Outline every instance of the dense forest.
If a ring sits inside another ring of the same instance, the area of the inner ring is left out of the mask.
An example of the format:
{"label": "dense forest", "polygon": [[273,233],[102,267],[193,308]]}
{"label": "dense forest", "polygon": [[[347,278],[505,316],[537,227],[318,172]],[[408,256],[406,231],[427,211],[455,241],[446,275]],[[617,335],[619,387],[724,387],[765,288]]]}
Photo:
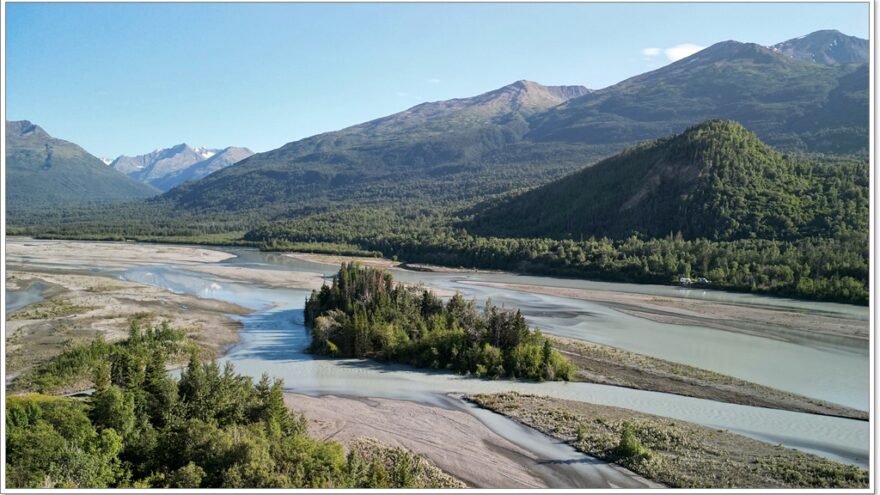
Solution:
{"label": "dense forest", "polygon": [[446,225],[441,218],[416,212],[399,213],[387,210],[337,212],[265,226],[248,233],[244,239],[262,243],[263,249],[296,249],[333,252],[332,245],[346,250],[361,249],[363,254],[378,253],[401,261],[603,280],[668,284],[683,276],[708,278],[712,288],[763,293],[811,299],[868,304],[869,247],[867,233],[853,233],[834,238],[805,238],[792,241],[752,239],[730,241],[686,240],[679,234],[656,238],[633,235],[623,239],[591,238],[582,240],[539,238],[500,238],[475,236],[462,229]]}
{"label": "dense forest", "polygon": [[446,303],[426,289],[394,283],[393,278],[388,271],[344,263],[330,286],[325,285],[308,298],[305,309],[306,323],[312,330],[311,352],[341,357],[373,358],[406,363],[418,367],[446,369],[487,378],[507,377],[534,380],[570,380],[574,370],[573,365],[560,355],[540,332],[531,330],[520,312],[502,309],[487,302],[484,312],[477,311],[475,301],[467,301],[458,293]]}
{"label": "dense forest", "polygon": [[180,331],[163,326],[142,332],[134,330],[128,340],[113,345],[97,341],[80,352],[67,353],[44,366],[42,371],[23,385],[47,386],[39,378],[72,365],[77,373],[88,368],[96,392],[86,399],[33,394],[6,397],[6,487],[31,488],[251,488],[432,487],[419,477],[415,458],[406,452],[396,452],[391,463],[355,450],[346,455],[341,444],[308,438],[305,418],[290,411],[284,403],[282,381],[270,381],[266,374],[255,384],[251,378],[236,374],[229,363],[222,369],[214,362],[202,363],[195,352],[177,382],[166,371],[166,360],[183,337]]}

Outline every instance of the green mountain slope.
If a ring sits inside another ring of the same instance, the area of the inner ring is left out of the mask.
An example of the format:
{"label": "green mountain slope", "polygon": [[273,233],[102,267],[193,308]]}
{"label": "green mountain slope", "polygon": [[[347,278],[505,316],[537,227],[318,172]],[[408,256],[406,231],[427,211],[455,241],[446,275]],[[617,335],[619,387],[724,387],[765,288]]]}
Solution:
{"label": "green mountain slope", "polygon": [[866,64],[824,65],[795,59],[757,44],[728,41],[716,44],[682,60],[573,100],[534,118],[527,139],[540,142],[615,143],[631,143],[683,131],[686,127],[708,119],[728,119],[740,122],[769,144],[790,151],[849,153],[866,153],[868,141],[868,73]]}
{"label": "green mountain slope", "polygon": [[546,87],[526,80],[474,97],[421,104],[403,112],[338,131],[319,135],[288,144],[278,149],[255,155],[193,184],[184,185],[167,193],[164,198],[183,208],[214,211],[258,209],[284,214],[301,209],[341,204],[365,204],[426,198],[430,201],[450,201],[504,191],[530,181],[554,178],[610,152],[595,146],[596,152],[586,154],[577,146],[537,145],[520,146],[523,134],[528,131],[527,119],[536,113],[588,92],[586,88],[575,86]]}
{"label": "green mountain slope", "polygon": [[100,160],[73,143],[52,137],[41,128],[27,121],[6,121],[6,157],[7,209],[14,210],[32,207],[44,207],[65,206],[146,198],[157,194],[158,190],[147,185],[139,183],[106,165]]}
{"label": "green mountain slope", "polygon": [[823,163],[786,157],[763,143],[738,123],[714,120],[692,127],[681,134],[638,145],[586,169],[520,195],[478,208],[474,218],[467,226],[469,231],[483,234],[516,237],[587,238],[593,236],[625,237],[637,232],[654,238],[680,232],[687,238],[706,238],[714,240],[757,239],[792,240],[807,237],[836,237],[852,232],[868,232],[868,166],[851,160]]}

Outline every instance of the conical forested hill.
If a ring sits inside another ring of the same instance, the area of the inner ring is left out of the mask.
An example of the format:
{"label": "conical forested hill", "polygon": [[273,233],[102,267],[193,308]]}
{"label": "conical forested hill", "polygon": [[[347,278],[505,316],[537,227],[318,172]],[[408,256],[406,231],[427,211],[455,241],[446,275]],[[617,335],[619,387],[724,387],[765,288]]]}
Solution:
{"label": "conical forested hill", "polygon": [[835,237],[850,231],[866,232],[868,219],[868,169],[866,164],[847,161],[824,163],[789,158],[763,143],[754,134],[736,122],[711,120],[690,128],[681,134],[638,145],[593,166],[544,186],[478,209],[468,231],[490,235],[520,237],[586,238],[593,236],[624,237],[634,233],[657,237],[679,232],[687,238],[726,240],[751,238],[766,239],[795,239],[805,237]]}

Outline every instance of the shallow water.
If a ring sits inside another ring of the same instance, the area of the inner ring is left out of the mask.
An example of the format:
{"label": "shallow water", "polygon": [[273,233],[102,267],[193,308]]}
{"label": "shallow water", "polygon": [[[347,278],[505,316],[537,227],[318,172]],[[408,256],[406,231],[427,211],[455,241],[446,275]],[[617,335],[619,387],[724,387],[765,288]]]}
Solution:
{"label": "shallow water", "polygon": [[253,376],[265,373],[282,378],[290,391],[315,395],[329,394],[411,400],[437,403],[441,395],[452,392],[471,393],[506,391],[510,390],[628,408],[738,432],[756,438],[797,448],[839,460],[867,466],[869,427],[868,422],[721,403],[675,395],[584,383],[536,383],[481,380],[443,372],[420,370],[370,361],[317,359],[303,352],[309,341],[308,331],[302,324],[302,308],[308,291],[292,289],[270,289],[223,281],[209,275],[177,269],[139,267],[128,270],[123,274],[124,278],[174,290],[237,303],[260,311],[240,318],[244,325],[240,341],[220,361],[231,361],[238,371]]}
{"label": "shallow water", "polygon": [[[549,334],[590,341],[709,370],[787,391],[867,411],[870,405],[870,369],[867,345],[838,344],[802,338],[795,342],[785,341],[703,327],[660,323],[622,313],[603,303],[478,285],[485,282],[584,288],[704,299],[757,305],[827,315],[833,314],[864,320],[867,327],[868,308],[844,304],[811,302],[755,295],[652,285],[642,285],[537,277],[498,273],[443,273],[394,270],[395,277],[400,280],[460,292],[481,302],[490,298],[495,305],[520,308],[530,324]],[[239,266],[317,272],[330,276],[337,270],[336,266],[309,262],[275,253],[263,253],[250,249],[229,249],[238,256],[222,263]]]}
{"label": "shallow water", "polygon": [[45,284],[41,282],[34,282],[24,289],[15,291],[5,291],[5,309],[7,314],[22,308],[26,306],[40,302],[44,299],[44,293],[49,287]]}
{"label": "shallow water", "polygon": [[[870,430],[867,422],[719,403],[673,395],[582,383],[530,383],[482,380],[368,361],[316,359],[302,352],[310,339],[302,323],[302,308],[307,291],[292,289],[272,289],[253,284],[229,282],[213,275],[186,271],[185,267],[149,266],[120,271],[101,269],[93,270],[184,293],[236,303],[258,311],[242,318],[245,327],[240,342],[222,359],[234,362],[238,370],[256,377],[264,372],[283,378],[289,390],[316,395],[329,394],[414,400],[448,406],[447,392],[477,393],[512,390],[622,407],[682,419],[786,445],[852,463],[867,466]],[[544,331],[608,344],[749,379],[764,384],[866,409],[869,391],[867,350],[816,342],[787,343],[708,328],[661,324],[622,313],[600,303],[480,286],[473,282],[498,282],[586,288],[702,298],[867,319],[867,308],[688,289],[520,276],[511,274],[458,273],[450,274],[394,270],[397,279],[460,291],[481,301],[490,295],[496,304],[521,307],[531,323],[540,326]],[[337,270],[337,266],[301,261],[287,256],[248,249],[228,249],[239,257],[221,263],[265,269],[319,272],[329,276]],[[78,269],[59,263],[56,268]]]}

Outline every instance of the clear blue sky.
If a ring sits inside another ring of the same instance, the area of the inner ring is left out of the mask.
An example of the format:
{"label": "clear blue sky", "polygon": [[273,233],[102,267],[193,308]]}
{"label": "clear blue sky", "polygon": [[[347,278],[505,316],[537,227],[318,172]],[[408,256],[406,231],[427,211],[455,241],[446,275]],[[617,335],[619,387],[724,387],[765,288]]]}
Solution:
{"label": "clear blue sky", "polygon": [[120,154],[139,154],[181,142],[212,147],[236,145],[263,151],[321,132],[330,131],[399,111],[418,103],[479,94],[523,78],[546,84],[581,84],[591,88],[601,88],[662,65],[698,47],[729,39],[771,44],[822,29],[835,29],[867,39],[869,4],[213,4],[7,4],[7,120],[32,120],[55,136],[78,143],[95,155],[112,158]]}

